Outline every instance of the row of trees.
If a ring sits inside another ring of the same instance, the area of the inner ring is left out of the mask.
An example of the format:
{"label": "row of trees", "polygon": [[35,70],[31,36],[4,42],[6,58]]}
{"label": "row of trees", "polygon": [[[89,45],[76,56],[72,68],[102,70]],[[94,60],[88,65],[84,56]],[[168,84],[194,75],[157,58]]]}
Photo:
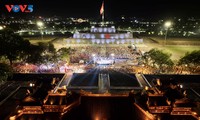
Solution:
{"label": "row of trees", "polygon": [[0,51],[0,57],[3,58],[7,59],[9,60],[9,64],[12,65],[14,60],[15,61],[18,60],[18,61],[22,61],[35,64],[39,63],[44,63],[48,61],[56,62],[59,60],[64,59],[69,55],[72,50],[71,48],[61,48],[61,49],[57,51],[52,43],[53,42],[44,43],[46,42],[39,42],[39,43],[35,45],[30,43],[29,40],[23,39],[21,36],[17,35],[12,31],[8,29],[7,29],[5,30],[0,31],[0,40],[1,44]]}
{"label": "row of trees", "polygon": [[198,73],[200,69],[200,50],[196,50],[191,52],[186,53],[182,58],[181,57],[177,63],[175,63],[173,62],[170,57],[171,57],[171,54],[164,52],[161,50],[155,49],[151,49],[151,50],[145,53],[144,54],[142,57],[144,64],[145,64],[154,68],[158,68],[160,72],[164,72],[169,71],[174,69],[171,68],[175,66],[173,65],[179,66],[183,66],[189,68],[188,70],[191,72]]}
{"label": "row of trees", "polygon": [[[30,43],[29,40],[24,39],[20,36],[15,34],[12,30],[8,29],[5,29],[0,31],[0,41],[1,45],[0,49],[0,53],[1,63],[3,60],[5,64],[2,63],[2,66],[4,67],[0,67],[0,75],[4,76],[10,75],[10,72],[7,72],[7,71],[11,69],[3,69],[7,66],[9,68],[10,68],[8,65],[12,66],[13,65],[13,61],[28,63],[39,64],[47,64],[47,62],[51,62],[56,63],[60,60],[66,60],[69,56],[70,52],[71,54],[72,49],[68,48],[63,48],[57,51],[56,50],[54,46],[51,42],[46,43],[42,42],[39,42],[39,43],[35,45]],[[5,74],[4,70],[5,72],[6,70],[6,75]]]}

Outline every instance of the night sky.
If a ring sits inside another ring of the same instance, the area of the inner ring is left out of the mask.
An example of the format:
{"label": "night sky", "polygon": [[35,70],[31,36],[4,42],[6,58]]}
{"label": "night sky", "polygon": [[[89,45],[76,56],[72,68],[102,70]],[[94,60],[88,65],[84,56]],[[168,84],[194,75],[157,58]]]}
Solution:
{"label": "night sky", "polygon": [[[177,17],[195,17],[199,18],[200,16],[200,5],[199,5],[197,0],[186,0],[188,1],[182,0],[104,0],[105,6],[105,17],[110,18],[116,18],[122,16],[122,15],[134,17],[155,18],[172,17],[176,16]],[[100,8],[103,0],[0,0],[0,14],[10,15],[14,14],[15,15],[23,15],[28,14],[26,15],[50,16],[54,16],[54,15],[58,16],[75,17],[86,17],[95,18],[100,16],[99,13]],[[5,4],[33,4],[33,12],[31,13],[8,13],[8,12],[5,7]]]}

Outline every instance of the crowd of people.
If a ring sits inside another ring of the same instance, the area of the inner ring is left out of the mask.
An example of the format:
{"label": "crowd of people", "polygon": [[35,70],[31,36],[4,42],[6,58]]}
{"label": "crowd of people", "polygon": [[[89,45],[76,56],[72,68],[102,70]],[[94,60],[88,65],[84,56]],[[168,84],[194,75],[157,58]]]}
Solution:
{"label": "crowd of people", "polygon": [[140,55],[141,54],[137,54],[132,48],[128,48],[128,46],[97,46],[83,46],[79,47],[72,47],[75,51],[70,57],[70,62],[73,63],[77,63],[81,60],[84,60],[86,62],[91,61],[94,57],[103,58],[121,59],[129,59],[133,60],[138,58]]}
{"label": "crowd of people", "polygon": [[[71,66],[75,65],[76,64],[96,64],[95,62],[99,61],[100,59],[113,61],[112,64],[117,64],[118,66],[112,67],[110,68],[117,70],[125,72],[129,72],[130,70],[131,69],[123,65],[120,66],[118,64],[124,63],[124,64],[131,61],[136,61],[137,64],[138,62],[137,58],[142,56],[136,50],[131,47],[130,47],[127,45],[104,45],[106,46],[98,45],[83,45],[81,46],[75,46],[69,47],[72,49],[72,53],[70,55],[70,60],[69,62]],[[64,60],[63,62],[55,63],[43,64],[39,65],[35,65],[26,63],[22,64],[19,64],[13,67],[15,71],[15,72],[26,73],[31,73],[38,72],[42,73],[46,72],[50,73],[61,72],[67,72],[69,68],[69,65],[66,65],[66,61],[63,65]]]}

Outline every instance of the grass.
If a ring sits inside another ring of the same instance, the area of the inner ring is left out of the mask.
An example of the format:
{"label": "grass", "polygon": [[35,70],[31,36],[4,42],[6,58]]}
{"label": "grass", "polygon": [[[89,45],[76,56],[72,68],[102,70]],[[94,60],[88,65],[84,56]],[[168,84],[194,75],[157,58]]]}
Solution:
{"label": "grass", "polygon": [[147,46],[148,49],[146,50],[149,50],[153,48],[155,48],[165,51],[163,52],[167,52],[171,54],[172,55],[171,58],[173,60],[178,60],[185,55],[185,53],[194,51],[195,50],[200,50],[200,38],[170,38],[166,40],[168,40],[167,43],[169,44],[164,45],[163,42],[164,42],[164,38],[162,37],[152,37],[153,38],[150,38],[154,40],[158,42],[156,43],[154,42],[148,38],[144,38],[144,41]]}
{"label": "grass", "polygon": [[194,46],[192,45],[188,46],[174,45],[168,45],[170,46],[165,46],[165,47],[164,51],[168,52],[172,54],[171,58],[174,60],[178,60],[179,59],[185,55],[185,53],[194,51],[195,50],[200,50],[200,46]]}
{"label": "grass", "polygon": [[28,37],[24,39],[28,39],[29,40],[31,44],[37,44],[39,42],[49,42],[56,38],[56,37],[51,36],[53,37],[45,36],[43,36],[43,41],[41,37],[42,36],[38,37]]}

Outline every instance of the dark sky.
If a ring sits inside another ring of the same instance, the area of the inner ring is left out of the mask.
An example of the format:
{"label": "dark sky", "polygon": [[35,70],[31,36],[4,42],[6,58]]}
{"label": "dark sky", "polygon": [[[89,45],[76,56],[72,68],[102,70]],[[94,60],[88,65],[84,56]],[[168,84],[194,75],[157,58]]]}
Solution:
{"label": "dark sky", "polygon": [[[120,17],[121,15],[137,17],[153,18],[174,17],[174,16],[181,17],[200,17],[200,6],[198,1],[196,0],[104,0],[105,6],[105,16],[108,18],[113,18]],[[0,0],[0,14],[13,14],[24,15],[26,14],[31,15],[50,16],[57,15],[55,16],[77,17],[89,17],[91,18],[100,17],[99,12],[101,5],[101,4],[103,0]],[[5,7],[5,4],[31,4],[35,5],[33,7],[34,11],[31,13],[8,13],[8,12]]]}

